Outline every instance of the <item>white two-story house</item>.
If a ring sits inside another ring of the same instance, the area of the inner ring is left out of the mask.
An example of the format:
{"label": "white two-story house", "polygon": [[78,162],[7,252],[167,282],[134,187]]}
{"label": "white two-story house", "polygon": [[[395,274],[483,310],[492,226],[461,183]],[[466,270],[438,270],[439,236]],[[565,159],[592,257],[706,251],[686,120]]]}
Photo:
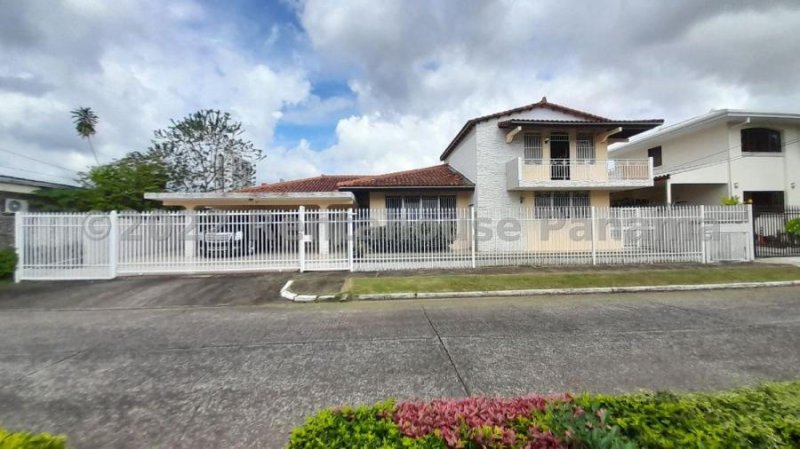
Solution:
{"label": "white two-story house", "polygon": [[653,186],[653,170],[651,158],[640,155],[627,159],[609,160],[608,145],[617,142],[625,142],[628,138],[661,125],[664,120],[614,120],[551,103],[544,98],[537,103],[468,120],[439,158],[461,173],[475,185],[471,203],[480,208],[498,208],[582,206],[610,207],[610,193]]}
{"label": "white two-story house", "polygon": [[722,198],[735,197],[758,206],[779,207],[789,204],[800,204],[800,114],[770,113],[723,109],[655,130],[629,143],[613,147],[610,153],[612,159],[624,159],[649,157],[653,159],[656,183],[653,187],[616,193],[612,195],[612,203],[619,205],[690,204],[719,205]]}
{"label": "white two-story house", "polygon": [[[622,250],[622,237],[606,228],[598,245],[591,239],[573,239],[570,232],[584,225],[593,208],[609,208],[613,192],[653,187],[653,160],[645,155],[624,159],[608,159],[608,146],[664,124],[660,119],[636,120],[611,119],[551,103],[543,98],[540,102],[468,120],[442,152],[439,165],[391,173],[371,175],[322,175],[310,178],[264,184],[232,192],[147,194],[146,198],[161,200],[166,206],[182,206],[188,209],[207,207],[218,209],[300,209],[327,219],[327,211],[354,208],[368,209],[369,222],[374,226],[382,226],[391,221],[415,221],[424,217],[457,221],[457,237],[451,248],[469,248],[475,239],[479,251],[513,251],[521,249],[551,252],[573,251],[587,253],[597,250]],[[470,228],[467,213],[477,213],[488,220],[492,229],[502,229],[504,219],[517,218],[516,240],[472,238],[479,233]],[[571,219],[556,232],[537,225],[536,220],[561,221]],[[319,237],[321,252],[327,252],[330,232],[322,225]]]}
{"label": "white two-story house", "polygon": [[627,159],[608,159],[608,144],[619,142],[663,124],[663,120],[614,120],[551,103],[543,98],[540,102],[468,120],[440,155],[441,165],[378,175],[321,175],[317,177],[258,185],[236,192],[218,192],[198,194],[166,193],[147,194],[147,198],[161,200],[167,206],[231,208],[289,208],[302,206],[321,209],[357,207],[361,208],[413,210],[479,208],[542,208],[580,206],[609,207],[611,192],[653,187],[652,159],[641,155]]}

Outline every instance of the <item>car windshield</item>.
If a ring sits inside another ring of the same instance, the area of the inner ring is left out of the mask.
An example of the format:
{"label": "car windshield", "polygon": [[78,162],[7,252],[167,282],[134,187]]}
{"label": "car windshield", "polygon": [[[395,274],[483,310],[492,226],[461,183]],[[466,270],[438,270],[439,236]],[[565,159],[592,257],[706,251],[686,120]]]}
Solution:
{"label": "car windshield", "polygon": [[249,223],[249,216],[245,215],[226,215],[224,216],[215,216],[207,217],[207,222],[204,224],[205,232],[234,232],[239,231]]}

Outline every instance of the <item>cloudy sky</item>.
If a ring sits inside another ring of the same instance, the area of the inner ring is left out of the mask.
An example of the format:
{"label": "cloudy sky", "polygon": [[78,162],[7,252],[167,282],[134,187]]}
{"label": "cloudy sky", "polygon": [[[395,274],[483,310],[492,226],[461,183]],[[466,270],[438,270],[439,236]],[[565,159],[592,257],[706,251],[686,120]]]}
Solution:
{"label": "cloudy sky", "polygon": [[68,111],[78,106],[91,106],[101,118],[95,141],[101,164],[148,146],[153,130],[202,107],[227,110],[244,123],[249,137],[268,155],[259,167],[259,182],[323,174],[366,174],[435,164],[442,149],[468,118],[537,101],[545,95],[550,101],[616,118],[664,118],[669,124],[717,108],[745,108],[770,111],[800,111],[800,5],[799,1],[593,0],[567,2],[560,0],[436,1],[234,0],[222,2],[195,0],[0,0],[0,174],[67,183],[94,161],[85,143],[76,134]]}

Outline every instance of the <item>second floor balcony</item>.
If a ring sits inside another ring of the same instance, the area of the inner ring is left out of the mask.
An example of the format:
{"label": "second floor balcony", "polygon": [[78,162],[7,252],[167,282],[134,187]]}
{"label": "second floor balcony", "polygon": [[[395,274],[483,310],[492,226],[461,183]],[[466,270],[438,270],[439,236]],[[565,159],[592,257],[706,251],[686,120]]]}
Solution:
{"label": "second floor balcony", "polygon": [[650,159],[636,160],[563,159],[531,159],[515,158],[507,163],[506,168],[507,186],[508,190],[556,189],[615,189],[653,187],[653,167]]}

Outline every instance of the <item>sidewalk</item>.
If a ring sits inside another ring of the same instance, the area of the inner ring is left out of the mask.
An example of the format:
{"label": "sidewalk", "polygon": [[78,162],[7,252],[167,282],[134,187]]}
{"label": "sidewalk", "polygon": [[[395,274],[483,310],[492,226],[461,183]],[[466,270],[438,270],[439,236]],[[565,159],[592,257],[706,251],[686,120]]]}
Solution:
{"label": "sidewalk", "polygon": [[755,259],[755,263],[766,264],[789,265],[792,265],[800,267],[800,257],[770,257],[768,258],[761,258]]}

